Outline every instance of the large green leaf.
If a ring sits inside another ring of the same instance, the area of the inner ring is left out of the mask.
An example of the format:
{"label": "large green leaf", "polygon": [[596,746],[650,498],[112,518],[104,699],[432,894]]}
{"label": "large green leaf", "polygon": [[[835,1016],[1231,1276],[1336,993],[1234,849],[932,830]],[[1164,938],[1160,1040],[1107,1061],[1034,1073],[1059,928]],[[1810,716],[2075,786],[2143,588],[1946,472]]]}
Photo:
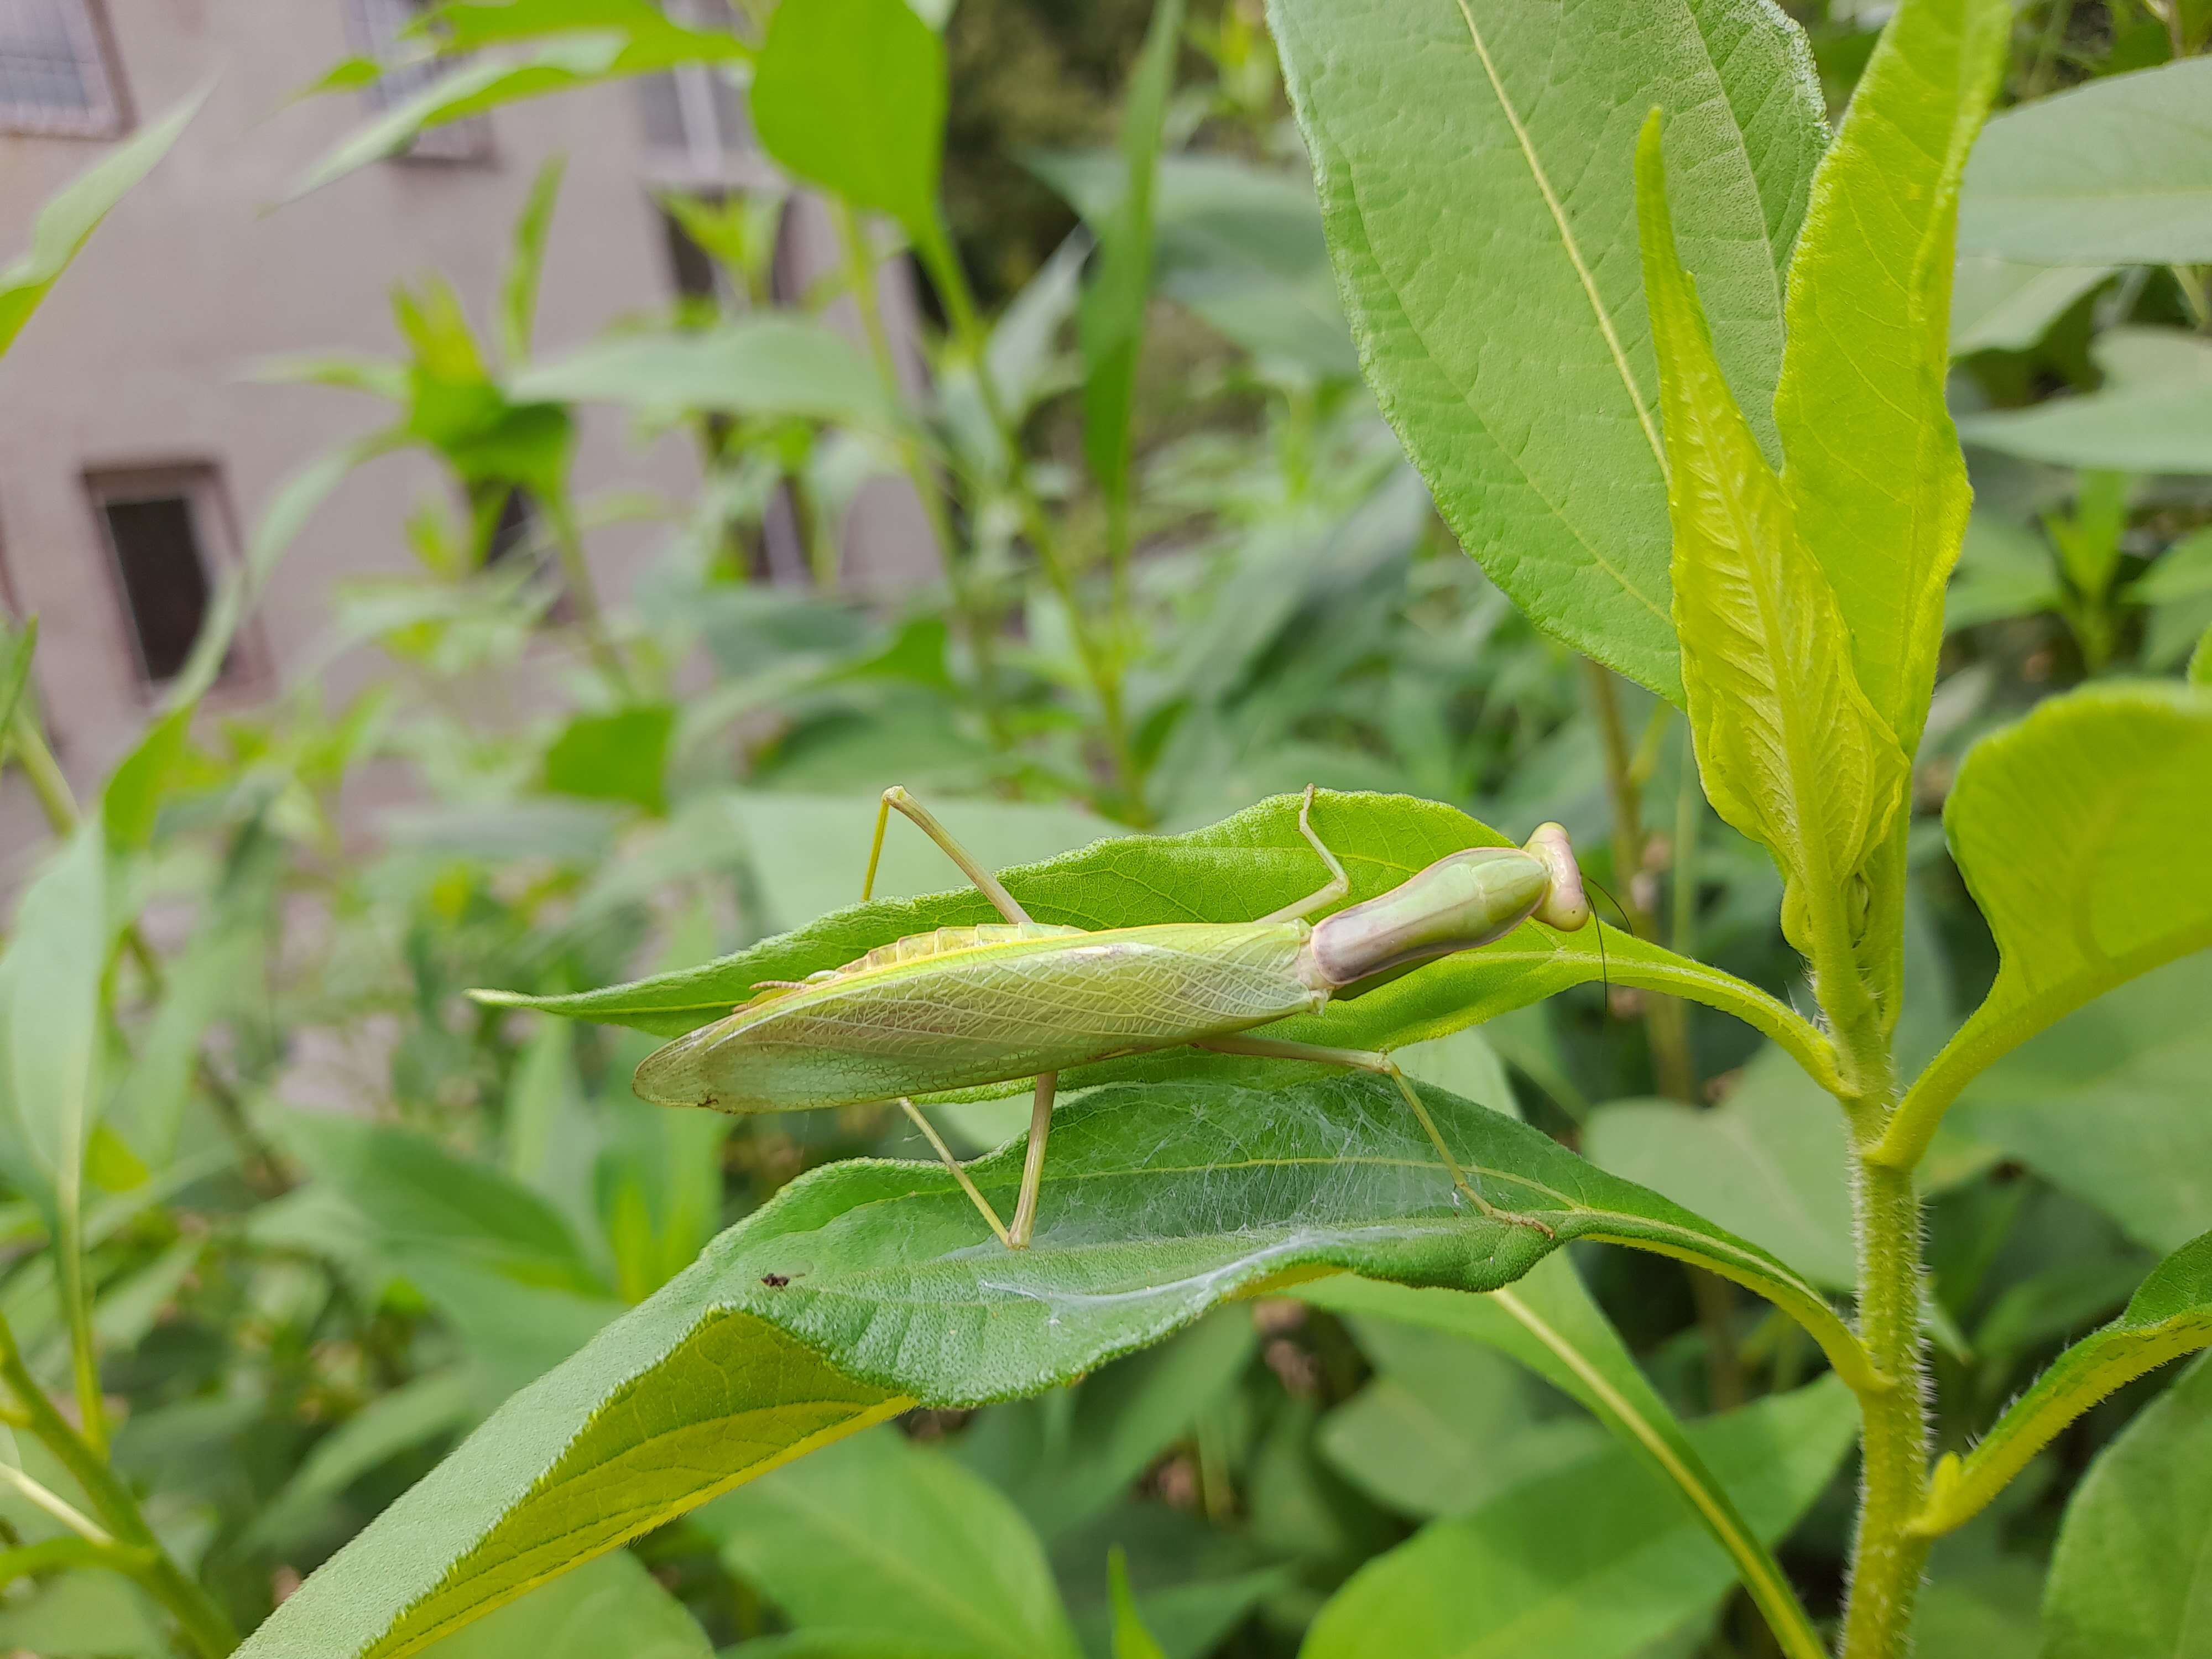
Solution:
{"label": "large green leaf", "polygon": [[2206,1079],[2212,1077],[2212,1029],[2203,1014],[2212,1005],[2212,954],[2198,953],[2152,971],[2079,1009],[1996,1061],[1966,1086],[1948,1118],[1973,1139],[2026,1164],[2053,1184],[2106,1213],[2132,1239],[2154,1252],[2171,1252],[2212,1226],[2212,1110],[2208,1110]]}
{"label": "large green leaf", "polygon": [[902,0],[807,0],[809,3],[778,8],[771,19],[750,88],[750,112],[762,147],[786,172],[829,191],[853,206],[885,214],[902,225],[918,246],[941,240],[937,201],[948,91],[945,52],[942,39]]}
{"label": "large green leaf", "polygon": [[81,1205],[84,1152],[99,1100],[103,981],[110,955],[108,847],[97,819],[83,823],[31,882],[20,902],[0,963],[0,1081],[8,1109],[0,1126],[13,1184],[48,1210],[72,1218]]}
{"label": "large green leaf", "polygon": [[2212,343],[2172,329],[2123,328],[2108,331],[2095,343],[2091,354],[2106,377],[2102,389],[2087,395],[2051,399],[2022,410],[1990,411],[1967,417],[1959,423],[1962,438],[1975,446],[2056,465],[2134,472],[2212,473]]}
{"label": "large green leaf", "polygon": [[2009,260],[1996,255],[1967,253],[1960,255],[1955,270],[1951,303],[1950,347],[1954,357],[1989,349],[2022,351],[2038,345],[2052,324],[2079,299],[2114,273],[2112,265],[2039,265]]}
{"label": "large green leaf", "polygon": [[1668,540],[1654,369],[1637,275],[1632,161],[1638,127],[1655,105],[1668,112],[1674,163],[1704,185],[1682,207],[1684,245],[1720,329],[1721,362],[1762,444],[1778,459],[1769,410],[1782,360],[1784,275],[1825,134],[1820,88],[1803,38],[1778,9],[1748,0],[1276,0],[1271,13],[1362,362],[1383,408],[1455,533],[1502,587],[1546,630],[1673,700],[1682,697],[1669,608]]}
{"label": "large green leaf", "polygon": [[[793,1455],[912,1403],[973,1404],[1037,1391],[1161,1338],[1227,1297],[1334,1269],[1484,1291],[1506,1285],[1570,1239],[1608,1239],[1686,1255],[1750,1283],[1807,1322],[1839,1367],[1872,1384],[1861,1349],[1816,1293],[1766,1256],[1489,1109],[1431,1091],[1428,1099],[1468,1168],[1501,1197],[1542,1213],[1553,1232],[1468,1213],[1394,1090],[1376,1079],[1329,1076],[1279,1092],[1200,1083],[1102,1089],[1069,1104],[1055,1125],[1036,1247],[1003,1251],[942,1166],[857,1161],[813,1171],[715,1242],[693,1267],[506,1406],[450,1458],[325,1566],[252,1638],[247,1654],[338,1659],[402,1654],[556,1571],[631,1537]],[[974,1180],[1002,1207],[1011,1203],[1024,1152],[1018,1144],[969,1167]]]}
{"label": "large green leaf", "polygon": [[2165,1396],[2148,1407],[2099,1457],[2075,1492],[2063,1520],[2045,1601],[2043,1659],[2185,1659],[2203,1650],[2207,1558],[2212,1556],[2212,1362],[2199,1359]]}
{"label": "large green leaf", "polygon": [[1959,236],[1966,248],[2047,264],[2212,262],[2212,59],[2197,58],[2101,80],[2021,106],[1992,120],[1968,170]]}
{"label": "large green leaf", "polygon": [[1914,1083],[1872,1157],[1900,1168],[1917,1163],[1960,1089],[1998,1057],[2113,986],[2212,943],[2212,862],[2203,856],[2203,827],[2212,811],[2212,694],[2176,683],[2094,684],[2045,702],[2024,720],[1976,744],[1963,763],[1944,811],[1953,856],[1995,937],[2002,963],[1990,994]]}
{"label": "large green leaf", "polygon": [[1911,754],[1924,722],[1942,636],[1942,594],[1964,533],[1971,492],[1944,393],[1949,359],[1949,303],[1960,177],[2004,65],[2013,14],[2008,0],[1904,0],[1883,33],[1816,177],[1789,280],[1788,349],[1775,404],[1798,532],[1833,589],[1859,682],[1877,715]]}
{"label": "large green leaf", "polygon": [[1691,728],[1704,789],[1724,820],[1766,847],[1785,874],[1783,925],[1797,947],[1825,963],[1847,959],[1848,928],[1838,893],[1880,843],[1901,800],[1910,767],[1889,726],[1860,686],[1849,654],[1851,637],[1836,593],[1802,537],[1797,506],[1766,460],[1723,380],[1703,306],[1680,262],[1668,198],[1661,118],[1655,111],[1638,149],[1638,174],[1645,285],[1660,374],[1674,536],[1673,600]]}
{"label": "large green leaf", "polygon": [[1301,1287],[1295,1295],[1335,1311],[1395,1319],[1462,1336],[1500,1350],[1583,1404],[1664,1483],[1678,1492],[1723,1549],[1792,1659],[1824,1659],[1824,1650],[1791,1587],[1751,1523],[1701,1455],[1563,1255],[1549,1259],[1510,1287],[1480,1296],[1341,1277]]}
{"label": "large green leaf", "polygon": [[864,1434],[721,1498],[698,1514],[694,1522],[718,1540],[723,1562],[778,1607],[797,1628],[994,1659],[1077,1659],[1079,1651],[1040,1540],[1010,1500],[945,1452],[922,1448],[888,1428]]}
{"label": "large green leaf", "polygon": [[2147,1279],[2118,1318],[2067,1349],[2025,1394],[2016,1400],[1964,1458],[1948,1453],[1935,1469],[1928,1497],[1914,1530],[1932,1535],[1952,1530],[1975,1515],[2069,1423],[2125,1383],[2174,1358],[2212,1345],[2212,1233],[2206,1233],[2168,1258]]}
{"label": "large green leaf", "polygon": [[204,88],[101,159],[44,204],[34,224],[31,248],[0,270],[0,354],[10,346],[27,320],[112,207],[165,156],[207,96]]}
{"label": "large green leaf", "polygon": [[766,315],[739,319],[702,332],[616,335],[516,373],[507,389],[519,400],[617,402],[655,415],[700,410],[752,416],[792,416],[883,431],[893,430],[899,420],[869,368],[848,340],[821,323],[795,316]]}
{"label": "large green leaf", "polygon": [[[1575,1467],[1538,1477],[1462,1517],[1429,1525],[1410,1542],[1367,1564],[1322,1611],[1300,1651],[1303,1659],[1627,1659],[1718,1600],[1734,1581],[1731,1564],[1702,1532],[1693,1510],[1623,1449],[1608,1449]],[[1849,1392],[1832,1379],[1690,1425],[1689,1438],[1740,1503],[1759,1536],[1771,1543],[1786,1534],[1828,1484],[1854,1437],[1857,1417]]]}
{"label": "large green leaf", "polygon": [[601,1557],[426,1650],[428,1659],[712,1659],[714,1647],[699,1625],[635,1557],[623,1551]]}
{"label": "large green leaf", "polygon": [[[1835,1077],[1827,1042],[1777,1000],[1724,973],[1608,927],[1565,933],[1530,922],[1495,944],[1429,966],[1313,1018],[1282,1022],[1269,1032],[1340,1046],[1387,1048],[1431,1039],[1601,976],[1727,1009],[1780,1042],[1818,1079]],[[1170,921],[1248,920],[1310,894],[1324,873],[1297,829],[1297,796],[1272,798],[1207,829],[1173,836],[1124,837],[1001,874],[1006,886],[1037,921],[1096,929]],[[908,934],[996,920],[986,900],[972,890],[854,906],[713,963],[592,992],[538,998],[489,990],[473,994],[489,1006],[525,1007],[675,1036],[719,1018],[763,980],[801,978]],[[1317,793],[1311,822],[1346,866],[1354,902],[1386,890],[1445,854],[1473,846],[1508,844],[1507,837],[1451,807],[1404,796]],[[1285,1075],[1285,1063],[1243,1061],[1182,1050],[1063,1073],[1063,1086],[1135,1075]]]}

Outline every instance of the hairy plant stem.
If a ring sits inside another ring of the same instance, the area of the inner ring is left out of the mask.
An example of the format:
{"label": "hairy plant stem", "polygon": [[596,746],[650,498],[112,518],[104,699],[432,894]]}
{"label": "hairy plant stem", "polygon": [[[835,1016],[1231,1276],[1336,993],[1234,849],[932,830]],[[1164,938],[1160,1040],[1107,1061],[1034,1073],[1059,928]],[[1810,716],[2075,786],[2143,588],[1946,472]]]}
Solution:
{"label": "hairy plant stem", "polygon": [[[960,634],[973,662],[985,720],[995,747],[1004,751],[1009,745],[999,690],[994,631],[981,605],[947,509],[944,483],[914,437],[901,434],[895,446],[934,540]],[[831,209],[844,256],[846,282],[861,322],[880,383],[893,406],[902,407],[908,400],[882,308],[876,258],[857,211],[841,199],[832,198]]]}
{"label": "hairy plant stem", "polygon": [[1121,674],[1127,635],[1122,574],[1117,567],[1114,637],[1102,642],[1083,604],[1075,579],[1032,477],[1018,425],[1001,397],[988,362],[988,339],[972,290],[948,237],[941,231],[918,247],[921,258],[943,301],[953,337],[973,366],[981,401],[1000,442],[1024,536],[1066,611],[1072,636],[1099,706],[1102,729],[1118,788],[1123,798],[1123,816],[1140,829],[1151,822],[1143,795],[1143,777],[1127,733]]}
{"label": "hairy plant stem", "polygon": [[1890,1042],[1874,1008],[1861,1002],[1862,1013],[1834,1026],[1846,1076],[1856,1079],[1861,1093],[1838,1097],[1850,1119],[1858,1273],[1859,1336],[1891,1386],[1859,1391],[1863,1423],[1863,1473],[1857,1528],[1850,1565],[1842,1653],[1844,1659],[1905,1659],[1929,1540],[1908,1530],[1926,1495],[1929,1428],[1923,1364],[1921,1214],[1912,1170],[1883,1165],[1867,1157],[1880,1139],[1896,1097],[1895,1065]]}
{"label": "hairy plant stem", "polygon": [[194,1650],[205,1659],[221,1659],[238,1647],[238,1638],[227,1616],[200,1586],[187,1576],[162,1547],[144,1518],[135,1498],[88,1441],[62,1416],[27,1369],[9,1326],[0,1317],[0,1383],[14,1397],[23,1426],[50,1450],[82,1488],[112,1536],[102,1563],[132,1577],[171,1613]]}

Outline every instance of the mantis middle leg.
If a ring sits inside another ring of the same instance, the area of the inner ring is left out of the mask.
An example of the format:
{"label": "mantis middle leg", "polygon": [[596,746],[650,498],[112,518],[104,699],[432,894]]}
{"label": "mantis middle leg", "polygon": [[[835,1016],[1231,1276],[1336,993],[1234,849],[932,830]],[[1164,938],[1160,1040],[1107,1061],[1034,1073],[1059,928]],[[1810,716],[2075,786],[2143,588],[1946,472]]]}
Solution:
{"label": "mantis middle leg", "polygon": [[1556,1237],[1553,1229],[1536,1216],[1500,1209],[1488,1201],[1469,1181],[1408,1079],[1387,1053],[1327,1047],[1284,1039],[1239,1035],[1208,1039],[1194,1046],[1224,1054],[1304,1060],[1362,1070],[1389,1077],[1406,1100],[1458,1189],[1489,1219],[1534,1228],[1549,1237]]}
{"label": "mantis middle leg", "polygon": [[1310,811],[1316,788],[1310,783],[1304,792],[1298,816],[1298,830],[1332,874],[1330,881],[1304,899],[1257,919],[1258,922],[1266,923],[1297,920],[1336,903],[1348,896],[1350,890],[1349,878],[1339,860],[1310,825]]}
{"label": "mantis middle leg", "polygon": [[[1056,1089],[1056,1073],[1043,1073],[1036,1079],[1030,1134],[1013,1223],[1007,1227],[911,1099],[901,1098],[899,1103],[921,1129],[1000,1242],[1010,1249],[1026,1249],[1033,1236],[1044,1164],[1044,1155]],[[997,879],[968,853],[940,823],[902,787],[893,786],[883,793],[864,885],[863,902],[871,897],[890,812],[895,808],[918,825],[1011,924],[1030,924],[1033,920]],[[1323,849],[1323,857],[1336,869],[1334,859]]]}

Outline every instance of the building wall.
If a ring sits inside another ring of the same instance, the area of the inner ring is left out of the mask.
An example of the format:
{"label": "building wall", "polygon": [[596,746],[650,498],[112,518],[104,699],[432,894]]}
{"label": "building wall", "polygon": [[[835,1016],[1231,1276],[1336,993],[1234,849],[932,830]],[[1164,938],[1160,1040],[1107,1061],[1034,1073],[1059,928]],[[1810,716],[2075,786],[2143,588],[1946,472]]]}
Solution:
{"label": "building wall", "polygon": [[[660,312],[674,294],[665,240],[648,187],[684,172],[647,148],[637,86],[622,82],[495,110],[485,161],[385,161],[296,201],[284,199],[303,169],[368,115],[359,96],[287,100],[353,50],[346,0],[105,0],[128,111],[149,121],[212,79],[208,103],[159,170],[119,205],[0,364],[0,575],[11,611],[40,616],[37,682],[66,769],[82,789],[100,778],[140,730],[153,694],[142,686],[104,533],[84,484],[87,471],[204,462],[216,466],[232,531],[211,556],[233,557],[283,478],[311,457],[381,423],[387,406],[344,391],[253,384],[243,376],[254,360],[294,351],[396,352],[387,299],[393,284],[436,271],[454,283],[481,334],[487,334],[514,219],[539,163],[557,151],[569,159],[541,289],[538,350],[579,344],[623,314]],[[270,584],[246,645],[242,680],[218,696],[256,701],[321,659],[336,582],[409,568],[399,527],[414,504],[445,486],[428,460],[402,454],[363,467],[322,508]],[[680,499],[696,483],[696,460],[680,439],[641,447],[617,412],[586,411],[575,471],[580,490],[646,488]],[[107,148],[100,140],[0,134],[0,251],[25,246],[38,205]],[[880,579],[930,561],[912,501],[876,490],[854,514],[855,562]],[[663,536],[649,524],[594,532],[592,555],[605,590],[616,601]],[[374,654],[356,650],[321,677],[334,697],[346,696],[385,671]],[[21,789],[0,801],[0,867],[30,831]]]}

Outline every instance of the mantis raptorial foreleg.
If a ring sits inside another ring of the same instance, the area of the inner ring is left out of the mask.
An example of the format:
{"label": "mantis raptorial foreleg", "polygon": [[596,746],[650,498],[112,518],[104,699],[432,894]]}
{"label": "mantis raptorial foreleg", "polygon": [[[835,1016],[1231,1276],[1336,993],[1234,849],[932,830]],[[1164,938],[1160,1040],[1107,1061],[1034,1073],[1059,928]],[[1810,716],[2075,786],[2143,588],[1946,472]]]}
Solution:
{"label": "mantis raptorial foreleg", "polygon": [[1328,1047],[1284,1039],[1241,1035],[1203,1040],[1194,1046],[1220,1053],[1255,1057],[1297,1060],[1363,1070],[1390,1078],[1418,1120],[1455,1186],[1488,1218],[1501,1222],[1533,1227],[1550,1237],[1557,1237],[1551,1227],[1536,1216],[1500,1209],[1487,1200],[1469,1181],[1416,1091],[1396,1063],[1385,1053]]}
{"label": "mantis raptorial foreleg", "polygon": [[[1030,1136],[1012,1226],[1007,1227],[912,1100],[902,1097],[899,1103],[918,1126],[1002,1243],[1012,1249],[1026,1249],[1034,1232],[1057,1076],[1049,1072],[1036,1078]],[[896,785],[883,793],[864,884],[863,902],[872,896],[890,811],[895,808],[920,827],[1011,924],[1030,924],[1033,920],[996,878],[970,855],[932,814]],[[1332,868],[1338,867],[1323,849]]]}
{"label": "mantis raptorial foreleg", "polygon": [[1342,865],[1310,825],[1310,811],[1316,787],[1309,783],[1304,792],[1298,816],[1298,830],[1332,874],[1330,881],[1306,897],[1258,919],[1258,925],[1297,920],[1339,902],[1350,894],[1350,880]]}

